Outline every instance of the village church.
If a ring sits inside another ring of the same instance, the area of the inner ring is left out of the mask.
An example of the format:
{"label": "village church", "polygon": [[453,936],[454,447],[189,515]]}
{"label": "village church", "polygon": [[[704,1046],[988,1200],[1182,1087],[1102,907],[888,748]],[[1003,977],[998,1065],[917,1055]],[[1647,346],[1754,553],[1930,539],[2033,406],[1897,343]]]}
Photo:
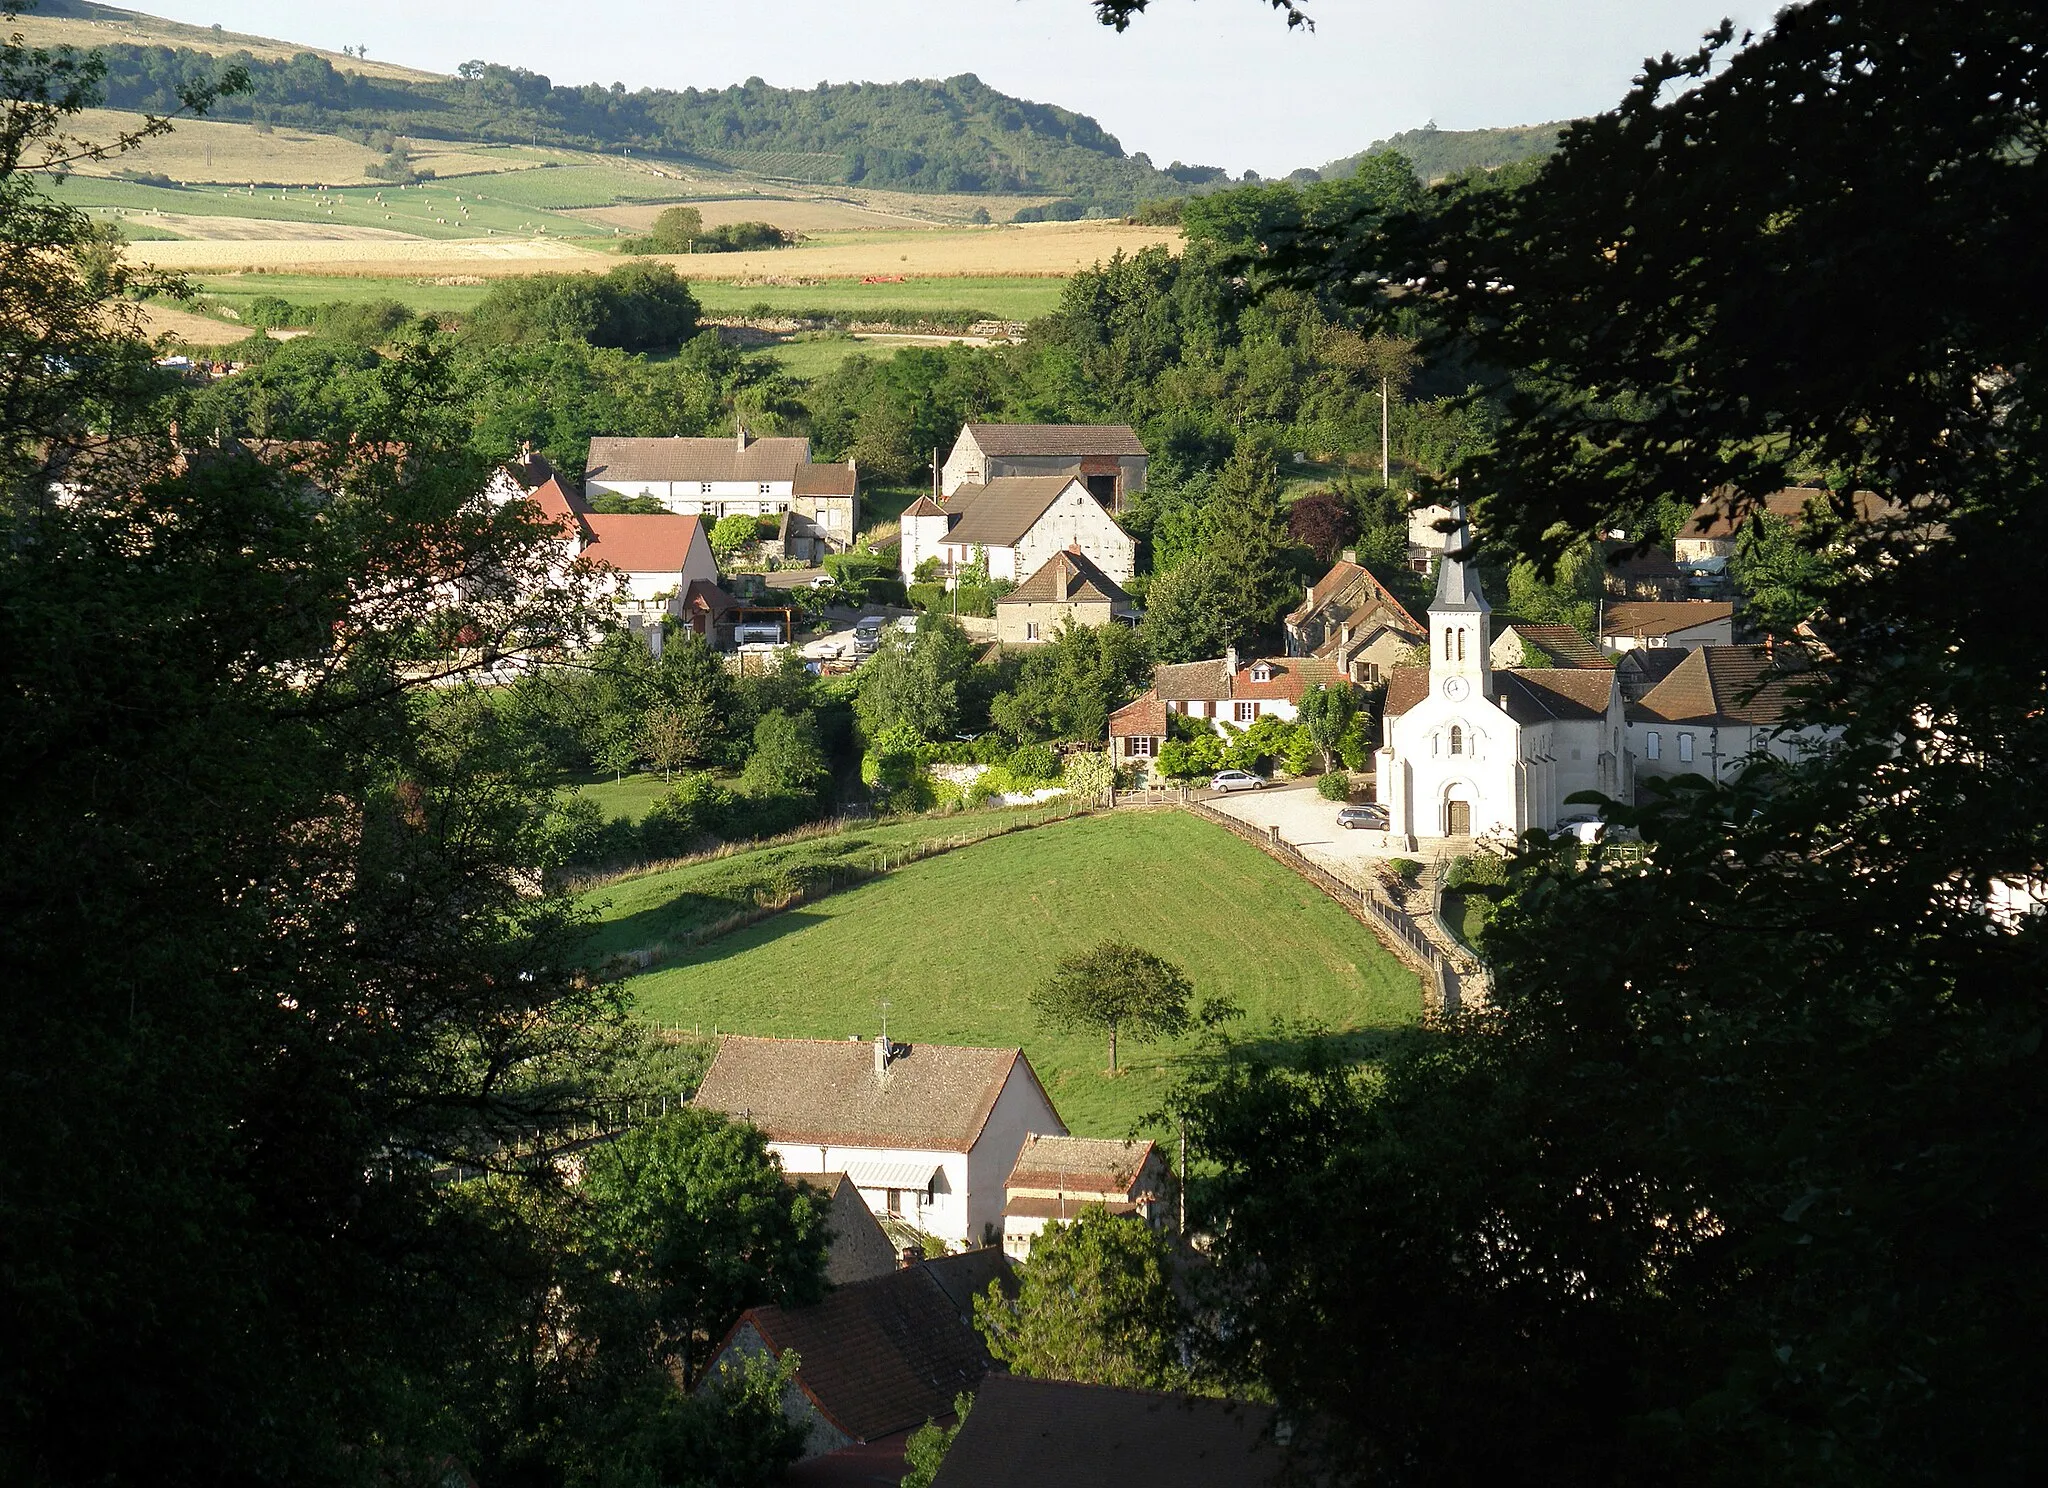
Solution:
{"label": "village church", "polygon": [[1452,509],[1453,535],[1439,566],[1437,590],[1429,609],[1430,663],[1394,667],[1385,704],[1385,738],[1377,760],[1377,794],[1389,813],[1389,839],[1412,852],[1426,840],[1555,828],[1561,819],[1593,811],[1563,803],[1574,792],[1596,790],[1617,799],[1631,799],[1634,787],[1625,746],[1626,716],[1615,672],[1610,666],[1496,667],[1492,660],[1491,612],[1472,558],[1470,535],[1462,506]]}

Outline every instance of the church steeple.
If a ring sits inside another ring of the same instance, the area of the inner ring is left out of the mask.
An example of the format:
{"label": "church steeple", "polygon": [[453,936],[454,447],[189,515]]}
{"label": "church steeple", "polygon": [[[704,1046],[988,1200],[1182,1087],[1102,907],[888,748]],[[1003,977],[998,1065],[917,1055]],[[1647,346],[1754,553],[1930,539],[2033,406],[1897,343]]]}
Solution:
{"label": "church steeple", "polygon": [[[1429,607],[1432,687],[1456,701],[1476,690],[1482,698],[1490,693],[1490,607],[1484,595],[1482,579],[1469,557],[1472,541],[1463,503],[1454,503],[1450,510],[1453,529],[1439,567],[1436,593]],[[1454,676],[1463,684],[1454,688],[1444,684]]]}

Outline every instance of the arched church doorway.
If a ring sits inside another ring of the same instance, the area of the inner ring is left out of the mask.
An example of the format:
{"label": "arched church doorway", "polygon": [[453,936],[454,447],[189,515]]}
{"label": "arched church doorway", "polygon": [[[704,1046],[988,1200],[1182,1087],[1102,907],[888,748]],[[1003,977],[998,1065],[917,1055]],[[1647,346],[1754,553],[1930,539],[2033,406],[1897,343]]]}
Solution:
{"label": "arched church doorway", "polygon": [[1445,832],[1447,836],[1457,837],[1470,836],[1472,831],[1471,818],[1471,803],[1461,799],[1452,799],[1445,802]]}

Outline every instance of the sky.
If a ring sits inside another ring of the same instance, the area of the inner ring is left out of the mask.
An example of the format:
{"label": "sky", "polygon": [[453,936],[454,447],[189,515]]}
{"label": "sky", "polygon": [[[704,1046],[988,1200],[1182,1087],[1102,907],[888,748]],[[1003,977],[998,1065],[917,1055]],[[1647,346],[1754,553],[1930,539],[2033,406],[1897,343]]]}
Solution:
{"label": "sky", "polygon": [[1649,55],[1688,50],[1725,14],[1741,25],[1768,22],[1768,8],[1743,0],[1301,0],[1317,29],[1292,31],[1259,0],[1159,0],[1121,36],[1095,22],[1089,0],[576,0],[126,0],[128,6],[178,20],[332,48],[364,45],[371,57],[448,73],[470,58],[526,67],[561,83],[717,89],[756,75],[779,87],[975,74],[1000,91],[1092,115],[1133,153],[1274,176],[1351,154],[1373,141],[1432,120],[1443,129],[1503,126],[1571,117],[1613,105]]}

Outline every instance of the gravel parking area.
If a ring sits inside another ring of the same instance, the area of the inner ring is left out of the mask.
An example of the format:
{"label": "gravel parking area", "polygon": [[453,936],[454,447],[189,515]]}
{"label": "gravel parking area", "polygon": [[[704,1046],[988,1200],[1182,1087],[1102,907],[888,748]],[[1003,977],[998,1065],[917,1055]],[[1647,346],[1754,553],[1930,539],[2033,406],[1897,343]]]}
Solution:
{"label": "gravel parking area", "polygon": [[1386,834],[1377,831],[1346,829],[1335,824],[1339,803],[1322,799],[1310,785],[1292,785],[1223,795],[1204,792],[1202,798],[1213,807],[1261,830],[1278,826],[1280,838],[1343,881],[1362,887],[1370,883],[1376,863],[1404,854],[1386,845]]}

